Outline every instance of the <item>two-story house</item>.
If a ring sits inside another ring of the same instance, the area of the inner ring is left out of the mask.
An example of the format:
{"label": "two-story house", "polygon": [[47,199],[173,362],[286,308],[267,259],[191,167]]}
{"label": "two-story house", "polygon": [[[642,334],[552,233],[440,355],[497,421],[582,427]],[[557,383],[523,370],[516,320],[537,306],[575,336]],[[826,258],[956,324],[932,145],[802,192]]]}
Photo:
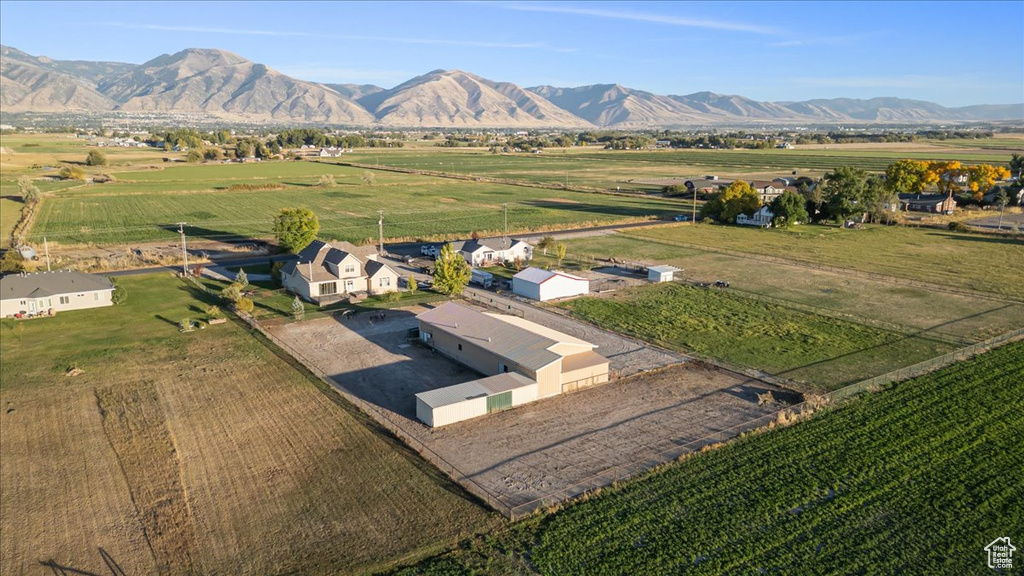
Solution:
{"label": "two-story house", "polygon": [[338,248],[322,241],[314,241],[281,269],[282,284],[288,290],[307,300],[320,304],[336,301],[354,293],[379,294],[398,290],[398,274],[385,264],[379,261],[373,247],[358,247],[342,241]]}

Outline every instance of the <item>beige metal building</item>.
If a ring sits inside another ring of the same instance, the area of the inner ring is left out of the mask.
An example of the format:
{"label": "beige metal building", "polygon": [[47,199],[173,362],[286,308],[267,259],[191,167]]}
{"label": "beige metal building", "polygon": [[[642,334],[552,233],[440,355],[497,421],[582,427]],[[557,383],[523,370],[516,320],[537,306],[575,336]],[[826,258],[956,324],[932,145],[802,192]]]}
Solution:
{"label": "beige metal building", "polygon": [[[481,312],[462,304],[448,302],[439,307],[419,315],[421,340],[440,352],[488,376],[517,372],[536,384],[536,397],[530,398],[526,392],[519,396],[523,402],[573,391],[606,382],[609,378],[609,360],[594,351],[596,345],[517,317]],[[421,400],[425,405],[434,406],[437,396],[423,396],[442,392],[437,390],[416,395],[418,412]],[[459,402],[471,403],[476,399],[467,397],[459,390],[450,394],[451,399],[463,396]],[[452,411],[462,410],[467,414],[480,415],[479,408],[446,408]],[[448,417],[431,417],[429,421],[442,420]]]}
{"label": "beige metal building", "polygon": [[61,271],[11,274],[0,277],[0,316],[5,317],[21,314],[26,315],[34,315],[107,306],[113,305],[111,299],[114,287],[109,279],[105,277],[68,270]]}

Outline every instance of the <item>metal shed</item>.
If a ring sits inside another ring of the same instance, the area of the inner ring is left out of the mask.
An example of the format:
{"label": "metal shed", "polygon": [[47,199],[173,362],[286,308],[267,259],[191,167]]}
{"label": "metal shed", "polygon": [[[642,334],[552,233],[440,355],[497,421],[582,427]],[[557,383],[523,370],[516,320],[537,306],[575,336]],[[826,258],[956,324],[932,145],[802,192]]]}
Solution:
{"label": "metal shed", "polygon": [[657,283],[673,281],[675,272],[681,272],[682,270],[673,266],[667,265],[660,265],[658,266],[652,266],[648,268],[648,280]]}
{"label": "metal shed", "polygon": [[555,270],[553,271],[530,267],[513,276],[513,292],[518,295],[535,300],[542,301],[588,294],[590,290],[589,280],[578,276]]}
{"label": "metal shed", "polygon": [[533,401],[538,398],[538,383],[521,374],[509,372],[485,378],[416,394],[416,408],[417,418],[425,424],[432,427],[438,427],[473,418]]}

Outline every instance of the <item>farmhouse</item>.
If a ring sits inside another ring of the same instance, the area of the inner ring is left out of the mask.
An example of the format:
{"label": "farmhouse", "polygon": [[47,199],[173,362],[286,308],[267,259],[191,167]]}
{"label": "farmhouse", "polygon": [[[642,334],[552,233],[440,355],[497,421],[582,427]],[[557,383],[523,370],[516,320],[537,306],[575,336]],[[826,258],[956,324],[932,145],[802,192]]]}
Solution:
{"label": "farmhouse", "polygon": [[588,294],[590,290],[590,284],[588,279],[558,271],[553,271],[530,267],[513,276],[512,289],[515,294],[535,300],[542,301]]}
{"label": "farmhouse", "polygon": [[724,180],[714,175],[710,175],[703,178],[696,178],[683,182],[690,194],[696,192],[702,194],[717,192],[721,188],[727,187],[732,184],[732,180]]}
{"label": "farmhouse", "polygon": [[31,315],[108,306],[112,305],[112,295],[114,288],[110,280],[105,277],[68,270],[61,271],[13,274],[0,277],[0,316]]}
{"label": "farmhouse", "polygon": [[745,214],[739,214],[736,219],[736,223],[740,225],[744,225],[764,227],[766,228],[771,226],[772,218],[775,216],[768,206],[761,206],[752,216],[748,216]]}
{"label": "farmhouse", "polygon": [[440,426],[539,399],[607,382],[609,378],[609,360],[594,351],[595,345],[517,317],[481,312],[458,303],[449,302],[418,316],[420,339],[437,351],[488,376],[480,380],[416,394],[417,418],[431,426]]}
{"label": "farmhouse", "polygon": [[783,184],[782,182],[770,181],[755,181],[750,183],[755,192],[759,195],[762,204],[770,204],[776,198],[782,194],[788,184]]}
{"label": "farmhouse", "polygon": [[453,248],[460,253],[471,267],[485,267],[519,259],[522,262],[528,262],[532,257],[532,246],[520,240],[504,238],[488,238],[474,240],[453,242]]}
{"label": "farmhouse", "polygon": [[378,261],[374,247],[357,247],[346,242],[340,243],[338,248],[322,241],[314,241],[281,269],[282,284],[288,290],[307,300],[320,304],[337,301],[348,295],[355,293],[379,294],[397,290],[398,274],[388,266]]}
{"label": "farmhouse", "polygon": [[952,213],[956,207],[956,202],[950,193],[949,195],[937,194],[901,194],[898,196],[900,205],[903,210],[911,211],[941,213]]}

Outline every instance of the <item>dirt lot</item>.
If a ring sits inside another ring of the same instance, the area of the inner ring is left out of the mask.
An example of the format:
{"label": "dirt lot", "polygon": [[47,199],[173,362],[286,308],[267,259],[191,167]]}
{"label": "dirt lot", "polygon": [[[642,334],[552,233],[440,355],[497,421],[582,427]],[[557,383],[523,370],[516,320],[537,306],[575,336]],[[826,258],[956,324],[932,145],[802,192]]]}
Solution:
{"label": "dirt lot", "polygon": [[477,374],[421,346],[407,343],[408,329],[416,325],[414,316],[421,308],[389,312],[385,321],[372,323],[369,315],[348,320],[320,319],[271,328],[271,332],[331,377],[342,390],[395,413],[388,418],[508,506],[517,506],[594,479],[618,467],[665,459],[664,451],[771,412],[757,405],[757,395],[771,389],[779,398],[786,395],[777,388],[727,372],[677,362],[683,359],[548,312],[537,311],[530,319],[602,345],[597,351],[607,354],[622,373],[636,373],[644,360],[676,365],[622,379],[603,386],[518,407],[505,412],[432,430],[415,420],[414,393],[478,378]]}

